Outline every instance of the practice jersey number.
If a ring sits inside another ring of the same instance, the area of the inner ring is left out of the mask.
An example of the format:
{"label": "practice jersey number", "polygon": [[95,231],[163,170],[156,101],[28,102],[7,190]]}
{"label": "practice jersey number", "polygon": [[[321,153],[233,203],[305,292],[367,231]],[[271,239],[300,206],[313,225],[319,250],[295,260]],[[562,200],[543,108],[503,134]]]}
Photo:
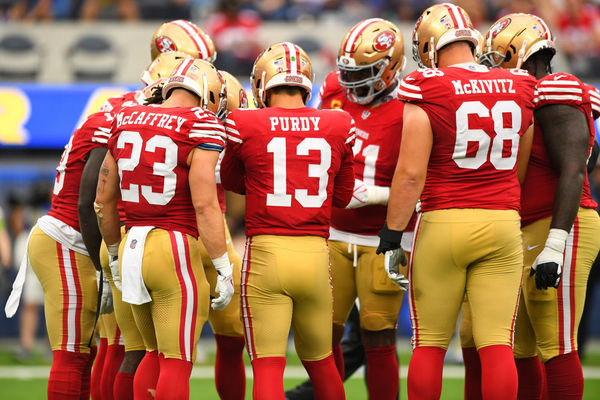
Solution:
{"label": "practice jersey number", "polygon": [[164,178],[163,188],[162,192],[153,192],[152,186],[134,184],[130,183],[128,188],[121,187],[121,194],[122,200],[135,203],[139,203],[140,199],[140,193],[150,205],[166,205],[174,197],[175,193],[177,177],[173,170],[177,165],[177,157],[178,147],[168,136],[156,135],[149,139],[145,144],[139,132],[133,131],[123,131],[120,135],[117,142],[117,148],[123,149],[127,143],[131,145],[131,156],[128,158],[120,158],[118,161],[118,168],[121,181],[123,183],[123,172],[128,171],[134,171],[139,164],[142,151],[153,153],[158,149],[164,149],[164,162],[153,162],[153,175]]}
{"label": "practice jersey number", "polygon": [[[296,155],[301,156],[307,156],[311,150],[320,151],[320,160],[319,164],[309,164],[308,169],[308,178],[318,178],[318,194],[314,195],[309,195],[307,189],[295,189],[294,194],[295,199],[305,208],[320,208],[327,198],[328,170],[331,165],[331,148],[328,142],[323,138],[306,138],[300,142],[296,148]],[[287,179],[286,138],[280,137],[275,137],[267,144],[267,151],[273,154],[273,193],[267,193],[267,206],[290,207],[292,200],[292,195],[287,192]]]}
{"label": "practice jersey number", "polygon": [[[480,101],[469,101],[462,104],[456,112],[456,141],[452,158],[460,168],[471,169],[476,169],[482,166],[488,159],[497,170],[510,170],[514,167],[516,162],[520,138],[519,134],[522,120],[521,110],[517,103],[511,100],[509,101],[498,101],[490,110]],[[493,139],[482,129],[469,126],[469,115],[476,115],[480,118],[492,118],[495,135]],[[467,156],[469,143],[476,143],[478,147],[474,156]],[[505,126],[505,115],[509,115],[510,126]],[[505,142],[509,142],[509,146],[505,149]]]}

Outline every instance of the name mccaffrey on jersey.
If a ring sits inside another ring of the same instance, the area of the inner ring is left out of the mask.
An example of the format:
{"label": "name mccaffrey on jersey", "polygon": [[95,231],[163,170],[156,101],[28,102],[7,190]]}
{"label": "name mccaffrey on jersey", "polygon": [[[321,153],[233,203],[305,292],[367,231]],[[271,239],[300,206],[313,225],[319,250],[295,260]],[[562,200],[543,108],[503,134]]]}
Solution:
{"label": "name mccaffrey on jersey", "polygon": [[319,126],[320,117],[270,117],[271,131],[319,131]]}
{"label": "name mccaffrey on jersey", "polygon": [[491,93],[516,93],[513,87],[513,80],[509,79],[490,79],[486,80],[468,80],[468,82],[464,82],[461,80],[453,80],[452,83],[455,89],[455,95],[475,94],[482,93],[482,94]]}
{"label": "name mccaffrey on jersey", "polygon": [[[139,125],[146,125],[169,129],[173,129],[178,133],[187,119],[179,116],[167,114],[151,112],[142,112],[134,111],[131,114],[124,117],[124,112],[117,113],[116,120],[117,128],[124,124]],[[176,126],[172,125],[174,122]]]}

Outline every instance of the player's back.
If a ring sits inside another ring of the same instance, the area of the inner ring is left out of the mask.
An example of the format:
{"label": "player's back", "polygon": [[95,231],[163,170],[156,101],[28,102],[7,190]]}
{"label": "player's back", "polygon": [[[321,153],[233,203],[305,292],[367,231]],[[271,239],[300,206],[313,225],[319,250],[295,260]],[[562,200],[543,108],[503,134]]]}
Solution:
{"label": "player's back", "polygon": [[452,208],[518,209],[520,193],[516,167],[520,138],[532,123],[533,99],[535,79],[522,70],[488,69],[473,63],[469,63],[445,68],[418,70],[404,78],[399,89],[399,97],[420,106],[428,115],[433,133],[433,147],[430,156],[425,186],[421,198],[423,211]]}
{"label": "player's back", "polygon": [[[347,113],[337,110],[316,110],[312,108],[288,109],[274,107],[251,110],[234,110],[225,123],[228,136],[228,147],[221,168],[221,176],[226,189],[237,185],[233,183],[243,177],[245,183],[246,205],[246,228],[248,237],[259,234],[300,235],[315,235],[327,237],[332,205],[342,207],[347,204],[351,196],[354,183],[352,163],[352,146],[354,139],[354,122]],[[232,158],[240,160],[242,165],[231,165]]]}
{"label": "player's back", "polygon": [[89,152],[96,147],[106,147],[110,134],[110,129],[112,118],[111,113],[99,112],[90,115],[72,135],[63,152],[59,163],[56,169],[57,173],[55,180],[51,205],[51,209],[48,214],[60,220],[79,231],[78,203],[81,178]]}
{"label": "player's back", "polygon": [[116,114],[113,124],[113,135],[109,141],[109,149],[119,168],[121,195],[125,210],[127,226],[153,226],[169,230],[179,231],[198,237],[195,213],[192,203],[188,181],[189,167],[187,163],[191,151],[197,147],[222,151],[224,144],[224,130],[213,113],[198,107],[192,108],[183,107],[167,108],[152,106],[135,106],[124,108]]}
{"label": "player's back", "polygon": [[[539,219],[552,215],[556,188],[560,176],[554,166],[547,148],[541,124],[536,120],[534,127],[534,135],[530,159],[525,180],[522,186],[522,193],[521,206],[523,225],[527,225]],[[589,87],[588,87],[573,75],[562,73],[548,75],[537,82],[535,102],[536,110],[549,105],[566,105],[580,110],[586,117],[589,129],[589,152],[591,152],[595,136],[595,128],[592,114],[593,110],[593,105]],[[591,195],[587,173],[583,185],[581,203],[582,207],[595,209],[597,205]]]}

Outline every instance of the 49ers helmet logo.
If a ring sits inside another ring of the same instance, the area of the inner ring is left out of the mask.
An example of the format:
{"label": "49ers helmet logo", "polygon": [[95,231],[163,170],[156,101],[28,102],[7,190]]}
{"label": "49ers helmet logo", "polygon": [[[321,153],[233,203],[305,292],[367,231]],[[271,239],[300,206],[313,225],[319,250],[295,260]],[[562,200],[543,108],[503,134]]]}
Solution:
{"label": "49ers helmet logo", "polygon": [[498,23],[490,29],[490,34],[491,38],[494,38],[511,23],[511,18],[506,18]]}
{"label": "49ers helmet logo", "polygon": [[165,36],[161,36],[156,39],[156,46],[160,53],[163,53],[169,51],[176,51],[177,49],[173,41],[169,38]]}
{"label": "49ers helmet logo", "polygon": [[393,46],[395,39],[395,34],[390,31],[384,31],[377,36],[373,45],[375,50],[379,51],[383,51],[387,50]]}
{"label": "49ers helmet logo", "polygon": [[240,108],[248,108],[248,99],[246,93],[243,88],[241,89],[240,90],[239,96],[240,100]]}

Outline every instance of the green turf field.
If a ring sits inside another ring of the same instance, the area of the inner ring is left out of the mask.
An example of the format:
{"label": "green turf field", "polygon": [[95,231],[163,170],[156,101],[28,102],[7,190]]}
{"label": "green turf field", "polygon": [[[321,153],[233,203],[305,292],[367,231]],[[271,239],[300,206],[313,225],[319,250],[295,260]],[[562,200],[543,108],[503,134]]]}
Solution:
{"label": "green turf field", "polygon": [[[36,360],[35,365],[16,363],[8,352],[0,350],[0,400],[36,400],[46,398],[46,379],[37,377],[33,378],[23,378],[29,376],[39,376],[47,373],[48,364]],[[209,349],[205,364],[194,367],[190,387],[190,399],[219,400],[211,377],[212,371],[212,363],[214,359],[214,353]],[[589,353],[584,362],[585,385],[584,400],[595,400],[600,398],[600,352]],[[463,378],[453,376],[460,376],[461,367],[454,365],[447,365],[444,372],[453,377],[443,379],[442,399],[454,400],[463,399]],[[367,399],[365,384],[361,374],[357,374],[345,383],[346,397],[350,400],[360,400]],[[288,360],[288,368],[285,373],[294,377],[285,377],[284,384],[286,389],[293,387],[302,381],[302,372],[299,361],[292,353]],[[400,356],[401,368],[401,398],[406,400],[406,371],[411,354],[402,352]],[[247,399],[251,399],[251,388],[252,382],[250,378],[247,382]],[[13,375],[22,377],[5,377]]]}

